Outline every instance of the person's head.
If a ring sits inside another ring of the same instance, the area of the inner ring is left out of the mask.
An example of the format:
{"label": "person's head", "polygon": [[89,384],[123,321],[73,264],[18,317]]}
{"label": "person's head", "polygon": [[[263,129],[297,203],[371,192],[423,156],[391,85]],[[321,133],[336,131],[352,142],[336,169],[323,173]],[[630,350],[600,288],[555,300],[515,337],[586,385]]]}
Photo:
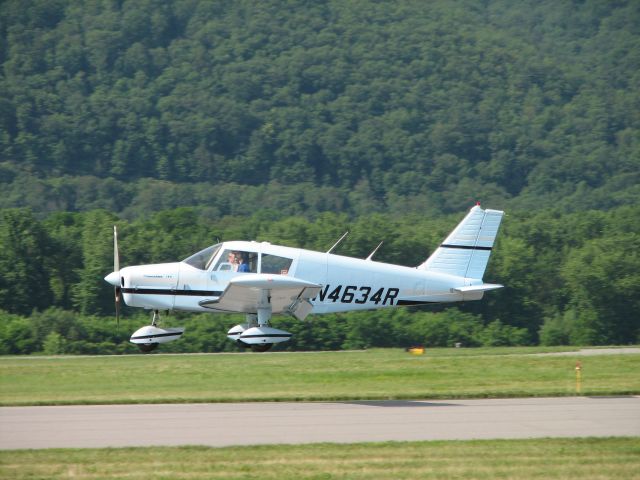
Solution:
{"label": "person's head", "polygon": [[228,262],[234,264],[232,263],[236,263],[238,260],[237,252],[233,252],[233,251],[228,253]]}

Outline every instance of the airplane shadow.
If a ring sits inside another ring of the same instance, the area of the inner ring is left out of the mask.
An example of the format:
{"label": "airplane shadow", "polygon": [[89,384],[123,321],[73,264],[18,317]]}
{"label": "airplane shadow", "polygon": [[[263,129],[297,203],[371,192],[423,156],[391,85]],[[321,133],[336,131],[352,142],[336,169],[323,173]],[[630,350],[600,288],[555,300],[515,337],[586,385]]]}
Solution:
{"label": "airplane shadow", "polygon": [[370,401],[351,401],[339,402],[345,404],[376,407],[393,408],[403,408],[407,407],[418,408],[440,407],[449,406],[462,406],[458,404],[446,403],[437,402],[439,403],[421,401],[385,400],[379,400],[377,401],[374,400]]}

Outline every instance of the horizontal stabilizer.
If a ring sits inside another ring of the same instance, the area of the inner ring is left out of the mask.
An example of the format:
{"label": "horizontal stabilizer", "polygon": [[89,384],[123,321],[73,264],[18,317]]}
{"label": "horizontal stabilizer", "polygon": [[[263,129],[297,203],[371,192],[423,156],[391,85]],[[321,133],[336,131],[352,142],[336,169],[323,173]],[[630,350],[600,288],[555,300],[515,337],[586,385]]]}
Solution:
{"label": "horizontal stabilizer", "polygon": [[476,285],[459,287],[452,289],[461,293],[478,292],[483,292],[503,288],[503,285],[499,284],[483,284],[479,285]]}

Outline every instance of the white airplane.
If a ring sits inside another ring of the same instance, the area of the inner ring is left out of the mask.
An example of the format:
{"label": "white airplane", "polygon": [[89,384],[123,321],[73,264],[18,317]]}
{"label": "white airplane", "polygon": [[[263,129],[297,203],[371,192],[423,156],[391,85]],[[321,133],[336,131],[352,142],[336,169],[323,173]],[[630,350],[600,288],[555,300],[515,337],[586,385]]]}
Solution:
{"label": "white airplane", "polygon": [[485,291],[497,289],[503,285],[486,283],[482,280],[504,212],[482,208],[477,204],[429,258],[415,268],[372,261],[373,256],[381,244],[364,260],[330,253],[346,234],[326,253],[274,245],[267,242],[232,241],[215,244],[179,262],[133,266],[119,269],[117,232],[114,226],[114,271],[104,278],[115,287],[117,317],[121,296],[127,305],[153,310],[152,323],[134,332],[130,340],[144,352],[149,352],[160,344],[179,339],[185,328],[160,328],[157,324],[159,310],[174,310],[195,312],[233,312],[246,314],[246,322],[229,329],[227,337],[241,346],[264,352],[275,344],[289,340],[291,333],[268,326],[273,314],[290,314],[302,321],[309,315],[447,302],[481,300]]}

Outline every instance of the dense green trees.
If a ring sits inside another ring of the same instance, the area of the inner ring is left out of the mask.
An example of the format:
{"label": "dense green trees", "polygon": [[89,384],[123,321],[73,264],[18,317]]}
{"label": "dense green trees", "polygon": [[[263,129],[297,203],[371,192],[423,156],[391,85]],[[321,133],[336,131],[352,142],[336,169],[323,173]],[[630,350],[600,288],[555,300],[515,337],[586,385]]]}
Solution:
{"label": "dense green trees", "polygon": [[[352,232],[337,253],[365,257],[382,239],[385,243],[376,255],[376,260],[409,265],[421,263],[460,219],[460,215],[435,218],[406,215],[401,217],[380,213],[351,220],[345,215],[325,213],[312,220],[264,211],[251,217],[229,217],[203,222],[196,208],[185,208],[153,214],[150,218],[125,221],[103,211],[54,215],[41,222],[26,210],[4,210],[0,233],[0,249],[3,272],[0,353],[54,352],[95,353],[136,351],[126,344],[127,335],[148,321],[147,315],[125,307],[123,324],[117,333],[113,319],[112,289],[102,278],[112,270],[112,224],[118,224],[122,265],[178,260],[218,240],[256,239],[321,250],[325,250],[346,230]],[[402,309],[313,317],[308,323],[285,317],[274,318],[274,324],[295,334],[294,340],[282,348],[297,349],[329,349],[410,345],[449,346],[459,342],[466,346],[528,344],[620,344],[640,342],[640,268],[638,230],[640,215],[636,207],[621,207],[608,212],[590,211],[562,215],[556,211],[532,212],[508,212],[485,278],[505,284],[506,288],[487,294],[482,301],[453,306]],[[201,314],[167,318],[168,323],[187,325],[184,339],[164,348],[168,351],[233,351],[236,347],[224,337],[228,328],[242,321],[242,316]]]}
{"label": "dense green trees", "polygon": [[[133,215],[185,205],[207,205],[221,214],[246,214],[266,186],[279,197],[301,194],[296,185],[307,181],[305,207],[321,211],[337,208],[358,215],[369,209],[461,211],[476,197],[518,209],[530,204],[542,209],[560,203],[574,211],[576,202],[589,202],[588,208],[611,207],[637,200],[640,153],[640,32],[640,8],[638,2],[518,2],[490,1],[380,2],[364,1],[215,2],[191,0],[93,1],[10,0],[0,4],[0,180],[7,193],[0,201],[1,207],[30,206],[39,211],[103,208]],[[168,181],[173,185],[148,183],[147,178]]]}
{"label": "dense green trees", "polygon": [[51,245],[41,224],[35,220],[29,210],[0,210],[0,280],[0,303],[2,307],[13,312],[28,313],[34,308],[42,308],[51,304],[52,298],[47,272],[51,265]]}

